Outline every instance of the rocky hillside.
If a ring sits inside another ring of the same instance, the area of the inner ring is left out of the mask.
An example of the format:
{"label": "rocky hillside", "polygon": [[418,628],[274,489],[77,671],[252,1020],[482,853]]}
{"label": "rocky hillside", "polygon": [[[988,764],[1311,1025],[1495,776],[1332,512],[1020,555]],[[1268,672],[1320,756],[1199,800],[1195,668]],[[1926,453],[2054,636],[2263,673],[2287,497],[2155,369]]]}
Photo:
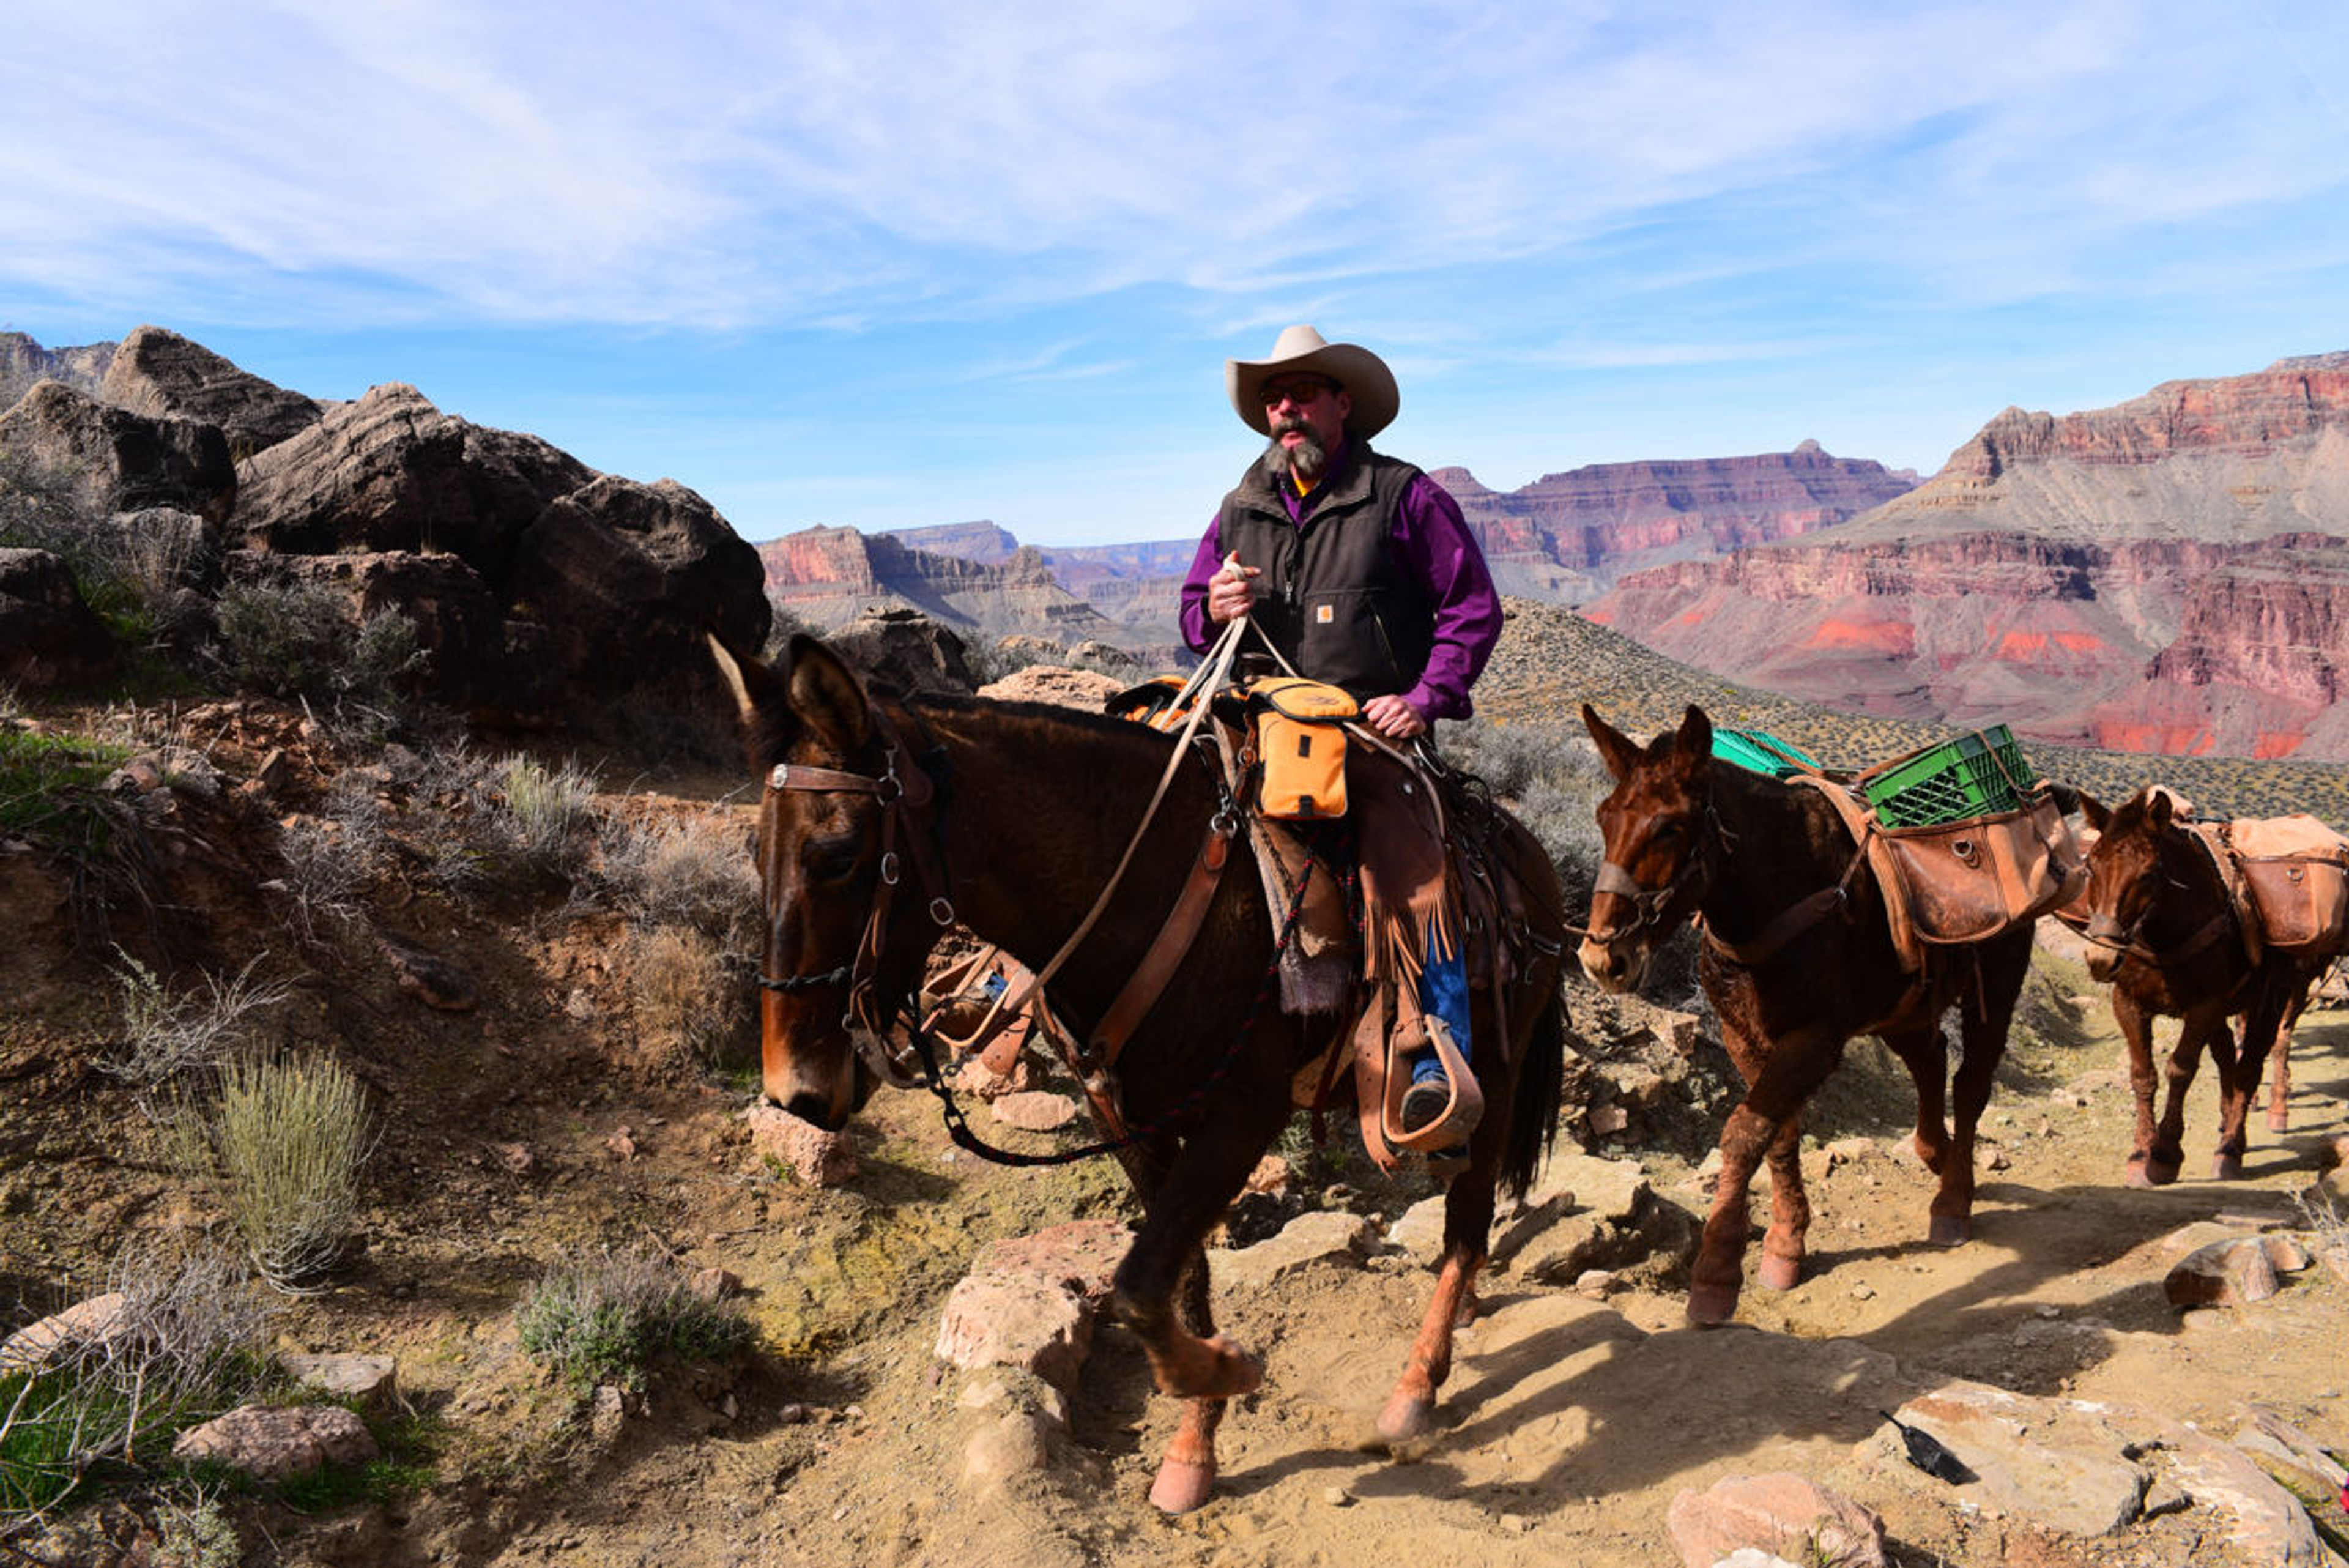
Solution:
{"label": "rocky hillside", "polygon": [[41,379],[55,379],[85,391],[94,392],[107,373],[116,348],[111,342],[48,350],[23,332],[0,332],[0,406],[9,405]]}
{"label": "rocky hillside", "polygon": [[352,403],[326,404],[263,380],[176,333],[143,326],[117,344],[49,353],[23,339],[0,340],[0,367],[43,375],[0,415],[0,680],[31,691],[120,678],[159,656],[269,664],[280,695],[375,705],[423,695],[472,720],[511,728],[554,728],[639,749],[730,752],[723,699],[700,638],[707,628],[746,649],[762,645],[771,619],[755,554],[703,498],[668,479],[649,484],[597,472],[533,435],[484,428],[440,412],[415,387],[386,382]]}
{"label": "rocky hillside", "polygon": [[2011,409],[1992,421],[1927,483],[1817,541],[1792,541],[1634,574],[1591,608],[1592,616],[1666,653],[1780,691],[1885,714],[1971,724],[2003,720],[2031,737],[2110,749],[2261,757],[2349,758],[2349,719],[2335,711],[2349,621],[2349,353],[2287,359],[2252,376],[2172,382],[2119,407],[2058,417]]}

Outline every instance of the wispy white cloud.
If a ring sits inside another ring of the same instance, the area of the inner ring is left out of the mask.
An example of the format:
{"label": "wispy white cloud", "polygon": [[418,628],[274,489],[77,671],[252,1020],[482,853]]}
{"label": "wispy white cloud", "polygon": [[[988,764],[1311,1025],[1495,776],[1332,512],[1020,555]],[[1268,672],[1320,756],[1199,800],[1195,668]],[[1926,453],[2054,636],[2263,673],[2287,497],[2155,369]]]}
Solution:
{"label": "wispy white cloud", "polygon": [[[1561,6],[1532,20],[1523,7],[1358,7],[1344,18],[1225,3],[1009,9],[815,0],[768,14],[727,5],[477,6],[442,0],[371,6],[33,4],[14,20],[0,221],[41,239],[5,265],[15,279],[66,293],[215,288],[240,273],[264,273],[285,314],[431,306],[502,318],[752,324],[1040,301],[1163,282],[1244,295],[1556,252],[1651,214],[1775,189],[1853,189],[1901,231],[1799,236],[1828,252],[1927,244],[1956,273],[1979,255],[1993,276],[2123,234],[2336,189],[2349,147],[2311,148],[2307,90],[2244,91],[2280,40],[2181,4],[2100,0],[2051,17],[2036,4]],[[2343,46],[2339,26],[2293,18],[2300,67]]]}

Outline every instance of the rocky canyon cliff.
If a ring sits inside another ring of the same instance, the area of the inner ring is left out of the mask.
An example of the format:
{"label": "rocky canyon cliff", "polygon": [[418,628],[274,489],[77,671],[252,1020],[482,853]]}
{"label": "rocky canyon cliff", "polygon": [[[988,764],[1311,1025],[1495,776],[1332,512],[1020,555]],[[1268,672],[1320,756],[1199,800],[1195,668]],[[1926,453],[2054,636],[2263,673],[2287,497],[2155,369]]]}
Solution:
{"label": "rocky canyon cliff", "polygon": [[2349,638],[2349,352],[2282,360],[2253,375],[2169,382],[2116,407],[2059,417],[2010,408],[1989,422],[1928,483],[1819,538],[1799,538],[1631,574],[1590,608],[1591,617],[1675,658],[1798,697],[1877,712],[1969,725],[2005,721],[2025,736],[2117,750],[2337,760],[2349,757],[2349,714],[2336,709]]}

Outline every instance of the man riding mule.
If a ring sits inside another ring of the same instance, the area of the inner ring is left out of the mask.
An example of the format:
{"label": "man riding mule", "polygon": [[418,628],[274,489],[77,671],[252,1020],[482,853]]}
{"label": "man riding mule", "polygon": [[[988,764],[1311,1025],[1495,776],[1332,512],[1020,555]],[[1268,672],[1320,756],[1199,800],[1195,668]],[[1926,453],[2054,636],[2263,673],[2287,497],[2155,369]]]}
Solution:
{"label": "man riding mule", "polygon": [[[1227,774],[1197,748],[1145,724],[1037,705],[868,690],[830,649],[800,636],[777,668],[715,648],[739,703],[749,761],[763,781],[757,849],[764,914],[761,981],[764,1091],[789,1111],[826,1128],[841,1127],[880,1081],[944,1089],[932,1043],[912,1013],[929,952],[957,923],[1051,978],[1051,1010],[1083,1050],[1080,1075],[1105,1085],[1097,1105],[1146,1211],[1114,1279],[1112,1309],[1142,1340],[1159,1387],[1189,1402],[1152,1489],[1153,1503],[1174,1512],[1204,1502],[1216,1477],[1214,1438],[1227,1401],[1261,1383],[1257,1363],[1215,1332],[1203,1242],[1288,1119],[1308,1065],[1340,1045],[1346,1015],[1290,1013],[1277,1002],[1280,944],[1294,928],[1297,900],[1273,901],[1258,877],[1216,875],[1242,826]],[[1495,810],[1475,826],[1506,895],[1471,936],[1492,954],[1494,980],[1471,998],[1486,1114],[1447,1190],[1439,1282],[1378,1428],[1395,1444],[1423,1437],[1450,1366],[1453,1330],[1472,1314],[1498,1188],[1528,1185],[1555,1127],[1562,1081],[1562,897],[1546,851],[1520,825]],[[1172,1005],[1129,1007],[1136,977],[1161,968]],[[1193,888],[1206,888],[1167,965],[1165,935]],[[1366,769],[1399,765],[1371,752]]]}
{"label": "man riding mule", "polygon": [[[1361,722],[1390,741],[1409,742],[1427,733],[1433,720],[1469,717],[1469,690],[1487,661],[1503,623],[1500,604],[1480,549],[1452,497],[1423,471],[1370,448],[1399,411],[1400,393],[1389,368],[1373,353],[1351,343],[1329,344],[1312,326],[1287,327],[1265,361],[1226,361],[1226,390],[1237,414],[1270,443],[1226,497],[1202,540],[1182,592],[1182,629],[1193,649],[1206,654],[1223,626],[1244,616],[1292,671],[1340,687],[1361,701]],[[1421,977],[1413,995],[1429,1033],[1443,1030],[1464,1061],[1472,1055],[1466,975],[1457,932],[1440,899],[1402,958]],[[1464,1138],[1475,1111],[1456,1098],[1438,1049],[1412,1051],[1411,1086],[1400,1103],[1400,1128],[1408,1135],[1444,1117],[1449,1135]],[[1366,867],[1375,868],[1389,845],[1365,840]]]}

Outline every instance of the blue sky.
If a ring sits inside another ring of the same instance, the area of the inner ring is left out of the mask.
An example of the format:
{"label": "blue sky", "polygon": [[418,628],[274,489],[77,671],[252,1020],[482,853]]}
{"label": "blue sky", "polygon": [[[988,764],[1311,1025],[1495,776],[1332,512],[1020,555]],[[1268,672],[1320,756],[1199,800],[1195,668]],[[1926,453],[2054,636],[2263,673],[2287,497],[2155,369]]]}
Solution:
{"label": "blue sky", "polygon": [[1377,349],[1400,375],[1404,411],[1382,446],[1426,465],[1461,462],[1502,490],[1585,463],[1784,450],[1800,441],[1929,472],[2006,404],[2062,412],[2122,401],[2166,379],[2251,371],[2283,356],[2349,348],[2349,6],[2307,0],[1700,4],[973,5],[955,0],[285,4],[12,0],[0,144],[0,324],[59,347],[164,324],[279,383],[332,399],[405,379],[454,414],[543,435],[600,469],[694,485],[754,540],[823,522],[874,528],[989,518],[1045,545],[1195,535],[1253,449],[1222,394],[1222,360],[1257,356],[1295,319]]}

